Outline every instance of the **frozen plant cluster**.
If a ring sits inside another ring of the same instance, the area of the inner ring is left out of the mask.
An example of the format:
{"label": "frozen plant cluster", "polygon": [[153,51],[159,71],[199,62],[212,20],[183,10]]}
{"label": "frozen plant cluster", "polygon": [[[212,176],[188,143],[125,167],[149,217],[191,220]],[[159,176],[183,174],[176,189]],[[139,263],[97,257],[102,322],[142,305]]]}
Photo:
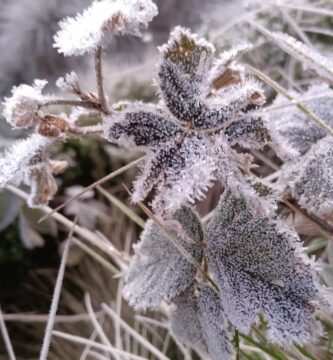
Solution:
{"label": "frozen plant cluster", "polygon": [[[285,224],[276,211],[278,202],[290,196],[307,210],[321,217],[332,212],[332,138],[296,109],[287,116],[260,111],[266,101],[262,85],[247,74],[239,58],[244,53],[252,50],[252,44],[240,43],[216,57],[214,45],[179,25],[172,31],[168,42],[159,48],[158,78],[155,83],[159,97],[158,104],[126,101],[110,105],[105,94],[101,62],[102,52],[115,35],[139,35],[158,12],[151,0],[98,0],[76,17],[63,20],[55,37],[55,47],[66,56],[94,53],[98,94],[84,91],[75,72],[65,75],[57,81],[57,86],[72,97],[61,99],[41,93],[47,82],[37,81],[33,86],[23,85],[14,88],[11,96],[4,100],[4,113],[8,122],[15,128],[30,128],[33,135],[9,148],[0,158],[0,187],[24,183],[31,186],[30,205],[39,207],[52,199],[57,189],[55,175],[66,169],[66,163],[50,160],[50,147],[71,137],[83,137],[96,132],[96,128],[80,126],[78,108],[84,109],[84,116],[100,117],[97,133],[107,140],[129,150],[144,153],[141,172],[133,184],[132,201],[140,204],[150,196],[154,213],[147,222],[129,267],[123,292],[124,296],[136,310],[158,310],[162,302],[169,304],[171,331],[176,339],[191,346],[204,358],[231,360],[234,353],[234,337],[238,332],[247,333],[264,318],[267,322],[269,340],[283,347],[311,341],[322,332],[315,317],[321,305],[325,304],[325,293],[319,282],[313,260],[306,257],[296,230]],[[269,145],[279,156],[293,158],[283,166],[280,177],[274,187],[254,175],[252,150],[261,150]],[[223,193],[206,227],[194,210],[196,201],[205,199],[208,191],[216,183],[221,183]],[[330,101],[314,99],[310,105],[326,125],[330,125]],[[50,105],[73,107],[72,114],[52,114]],[[278,39],[301,52],[306,50],[302,44],[275,34]],[[307,94],[312,97],[321,87],[311,87]],[[319,65],[328,64],[320,57]],[[330,96],[331,90],[321,84]],[[317,182],[310,176],[315,172]]]}
{"label": "frozen plant cluster", "polygon": [[82,55],[88,52],[92,52],[99,46],[104,47],[108,45],[112,39],[112,35],[131,35],[140,36],[141,29],[145,29],[152,20],[157,14],[157,6],[150,0],[104,0],[100,1],[96,1],[81,14],[77,15],[75,18],[69,17],[59,23],[61,29],[54,37],[55,42],[54,45],[58,51],[66,56],[77,55]]}

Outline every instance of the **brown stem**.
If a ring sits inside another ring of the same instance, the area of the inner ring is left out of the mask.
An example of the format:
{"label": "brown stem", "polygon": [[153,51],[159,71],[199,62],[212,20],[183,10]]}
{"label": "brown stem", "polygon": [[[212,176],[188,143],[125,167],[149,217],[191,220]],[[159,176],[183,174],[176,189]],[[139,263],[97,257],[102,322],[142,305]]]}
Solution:
{"label": "brown stem", "polygon": [[42,103],[41,106],[49,106],[53,105],[68,106],[80,107],[88,109],[92,109],[94,110],[101,111],[102,110],[100,105],[99,104],[92,101],[69,100],[64,99],[55,99],[57,100],[52,100]]}
{"label": "brown stem", "polygon": [[108,115],[109,111],[108,105],[106,99],[103,83],[103,76],[102,61],[102,57],[103,49],[100,45],[96,50],[95,57],[95,67],[97,86],[99,103],[101,107],[102,110]]}
{"label": "brown stem", "polygon": [[309,212],[303,208],[302,209],[298,203],[297,203],[295,199],[289,199],[287,200],[283,200],[283,203],[292,210],[299,213],[308,220],[315,225],[322,234],[326,237],[333,239],[333,224],[332,224],[321,218]]}

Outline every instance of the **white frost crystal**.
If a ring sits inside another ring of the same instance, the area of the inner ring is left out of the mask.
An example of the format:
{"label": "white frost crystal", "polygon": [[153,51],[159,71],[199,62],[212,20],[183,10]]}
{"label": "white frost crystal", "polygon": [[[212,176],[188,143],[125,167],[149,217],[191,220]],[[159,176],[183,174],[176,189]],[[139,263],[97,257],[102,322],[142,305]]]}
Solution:
{"label": "white frost crystal", "polygon": [[[141,236],[141,241],[135,248],[135,255],[131,263],[127,277],[127,283],[123,290],[124,296],[135,309],[141,310],[145,310],[150,308],[155,309],[159,306],[162,300],[169,301],[176,297],[192,283],[197,272],[195,266],[188,261],[184,256],[166,236],[159,226],[149,219]],[[202,246],[203,234],[200,222],[196,215],[188,208],[183,208],[174,213],[173,220],[174,226],[170,226],[166,225],[168,230],[172,233],[179,243],[196,262],[200,263],[203,251]]]}
{"label": "white frost crystal", "polygon": [[112,39],[112,35],[131,35],[140,36],[140,30],[147,28],[148,24],[158,13],[156,5],[150,0],[103,0],[101,1],[94,1],[92,5],[74,18],[69,17],[60,22],[60,29],[54,38],[55,42],[54,47],[58,48],[58,51],[66,56],[75,55],[82,55],[88,52],[92,52],[96,50],[98,46],[105,47],[109,44]]}
{"label": "white frost crystal", "polygon": [[78,77],[76,73],[72,71],[71,73],[67,73],[64,77],[61,77],[57,80],[56,85],[59,89],[65,92],[73,92],[73,90],[78,89],[79,89],[79,82]]}
{"label": "white frost crystal", "polygon": [[44,98],[41,92],[48,82],[44,80],[35,80],[34,85],[30,86],[25,84],[12,88],[12,96],[4,99],[3,105],[4,107],[3,114],[6,119],[13,127],[22,128],[26,128],[32,126],[38,119],[38,110],[40,105]]}
{"label": "white frost crystal", "polygon": [[248,210],[243,199],[235,199],[230,193],[226,193],[221,199],[214,217],[209,224],[207,232],[208,244],[208,262],[219,290],[223,308],[231,323],[244,333],[249,332],[252,324],[258,321],[258,316],[261,311],[269,322],[268,338],[273,342],[286,346],[292,345],[293,341],[303,343],[320,334],[320,326],[313,317],[319,302],[322,298],[319,288],[319,283],[314,271],[312,263],[304,254],[297,234],[280,223],[268,218],[253,216]]}

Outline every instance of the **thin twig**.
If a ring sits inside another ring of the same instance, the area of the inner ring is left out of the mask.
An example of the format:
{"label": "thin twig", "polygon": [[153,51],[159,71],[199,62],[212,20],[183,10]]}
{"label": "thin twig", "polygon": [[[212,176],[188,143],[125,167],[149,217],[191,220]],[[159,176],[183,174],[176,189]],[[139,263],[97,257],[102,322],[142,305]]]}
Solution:
{"label": "thin twig", "polygon": [[0,328],[2,336],[4,341],[8,356],[8,359],[13,360],[15,360],[16,359],[12,344],[10,340],[10,339],[5,322],[2,314],[1,307],[0,308]]}
{"label": "thin twig", "polygon": [[107,114],[109,113],[109,109],[107,104],[103,83],[103,77],[102,60],[103,48],[99,45],[95,53],[95,67],[97,86],[99,103],[102,110]]}
{"label": "thin twig", "polygon": [[315,215],[300,207],[295,200],[291,199],[293,200],[283,200],[283,203],[292,210],[300,214],[314,225],[315,225],[318,230],[326,237],[332,240],[333,240],[333,225]]}
{"label": "thin twig", "polygon": [[54,290],[50,311],[49,317],[48,321],[46,325],[45,334],[41,351],[40,356],[40,360],[47,360],[49,349],[51,343],[52,333],[53,327],[54,329],[55,317],[57,312],[61,291],[63,281],[65,272],[66,264],[69,252],[71,242],[71,238],[74,232],[74,229],[76,225],[77,218],[76,218],[67,240],[64,248],[62,258],[59,269]]}
{"label": "thin twig", "polygon": [[63,99],[56,99],[54,100],[49,100],[41,104],[41,106],[66,106],[79,107],[101,111],[101,106],[97,103],[92,101],[86,100],[73,100],[67,99],[69,100]]}
{"label": "thin twig", "polygon": [[[49,318],[49,314],[34,314],[16,313],[14,314],[3,314],[4,321],[9,322],[35,323],[46,323]],[[57,315],[54,319],[55,323],[70,323],[85,322],[90,321],[89,315],[85,314],[78,314],[76,315]],[[97,311],[96,316],[101,315]]]}
{"label": "thin twig", "polygon": [[77,199],[86,192],[93,189],[97,186],[102,184],[108,181],[125,172],[131,168],[139,164],[144,158],[145,157],[140,157],[142,158],[137,159],[126,165],[109,174],[93,183],[85,188],[77,194],[66,201],[41,218],[39,219],[38,223],[40,223],[60,210],[64,207],[66,206],[74,200]]}
{"label": "thin twig", "polygon": [[[114,348],[113,346],[107,337],[95,314],[92,306],[90,294],[86,293],[84,297],[85,305],[88,313],[90,317],[92,323],[102,343],[112,349]],[[108,357],[109,358],[108,354],[106,354]]]}

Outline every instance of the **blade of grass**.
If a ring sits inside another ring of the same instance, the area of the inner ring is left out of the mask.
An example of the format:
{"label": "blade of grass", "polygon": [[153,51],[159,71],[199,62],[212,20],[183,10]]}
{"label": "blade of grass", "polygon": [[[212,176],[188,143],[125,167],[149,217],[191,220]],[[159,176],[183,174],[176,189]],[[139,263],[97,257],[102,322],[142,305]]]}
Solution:
{"label": "blade of grass", "polygon": [[49,316],[49,319],[46,325],[45,334],[41,351],[40,356],[40,360],[47,360],[49,349],[51,342],[52,334],[52,330],[54,326],[56,313],[58,308],[62,285],[64,277],[67,259],[68,257],[71,242],[71,238],[74,232],[74,229],[76,225],[76,218],[67,240],[65,244],[59,269],[54,290]]}
{"label": "blade of grass", "polygon": [[121,327],[126,331],[142,345],[153,354],[161,360],[169,360],[169,358],[164,355],[160,350],[150,344],[150,342],[148,341],[142,336],[138,333],[129,325],[115,313],[113,309],[106,304],[104,302],[101,306],[102,308],[109,317],[114,321],[118,321]]}
{"label": "blade of grass", "polygon": [[103,194],[108,201],[119,209],[133,221],[143,229],[144,229],[145,225],[145,221],[138,215],[129,207],[127,206],[121,201],[111,194],[106,191],[105,189],[100,186],[96,186],[97,190],[102,194]]}
{"label": "blade of grass", "polygon": [[76,343],[84,345],[88,345],[93,348],[99,349],[103,351],[107,351],[111,354],[123,355],[124,356],[134,360],[148,360],[144,358],[121,350],[116,349],[112,349],[107,346],[78,336],[54,330],[52,333],[53,335],[67,340]]}

